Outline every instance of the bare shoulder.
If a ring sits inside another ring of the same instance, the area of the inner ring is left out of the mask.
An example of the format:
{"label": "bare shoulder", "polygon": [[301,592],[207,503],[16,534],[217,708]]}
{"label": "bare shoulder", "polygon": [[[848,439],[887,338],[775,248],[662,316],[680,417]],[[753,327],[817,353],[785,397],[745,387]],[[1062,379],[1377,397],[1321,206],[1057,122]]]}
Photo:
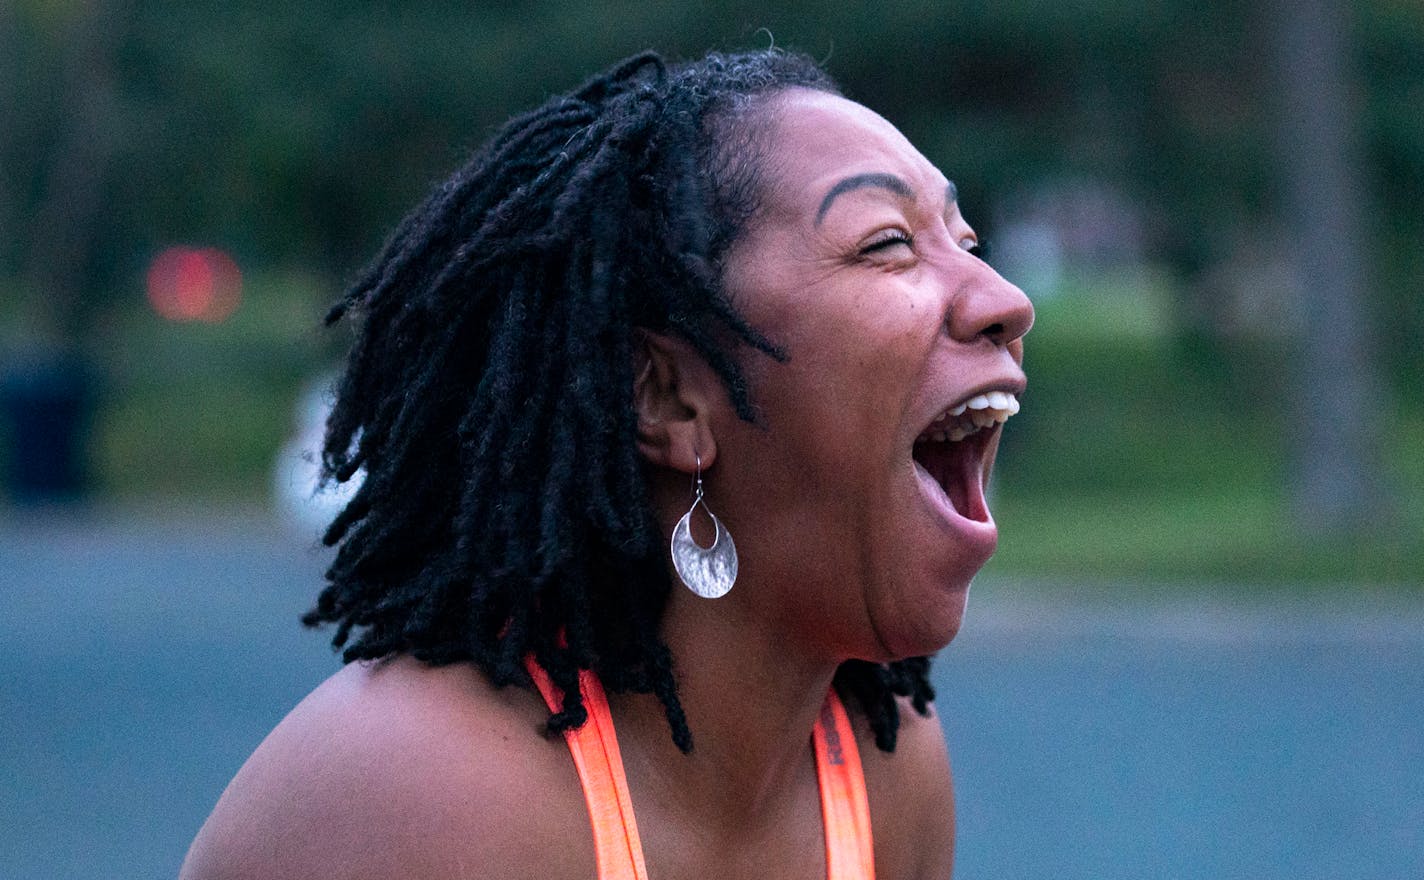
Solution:
{"label": "bare shoulder", "polygon": [[866,780],[875,844],[876,874],[884,880],[944,880],[950,876],[953,862],[955,825],[953,789],[949,758],[940,721],[932,708],[929,717],[918,715],[906,700],[900,700],[900,724],[895,752],[886,753],[877,748],[866,724],[857,723],[857,738]]}
{"label": "bare shoulder", "polygon": [[562,739],[544,737],[540,729],[546,714],[538,695],[516,688],[494,689],[480,672],[466,665],[432,668],[406,657],[377,664],[350,664],[318,688],[289,714],[259,747],[227,788],[190,850],[182,871],[184,880],[220,878],[473,877],[534,877],[591,876],[593,859],[582,793]]}

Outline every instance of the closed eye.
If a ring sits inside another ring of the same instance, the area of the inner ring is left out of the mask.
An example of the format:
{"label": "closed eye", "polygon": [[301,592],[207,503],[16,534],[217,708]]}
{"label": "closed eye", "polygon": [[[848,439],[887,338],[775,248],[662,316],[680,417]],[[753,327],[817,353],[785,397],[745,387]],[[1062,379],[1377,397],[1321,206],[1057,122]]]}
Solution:
{"label": "closed eye", "polygon": [[898,245],[913,246],[913,237],[902,230],[887,230],[863,247],[860,252],[863,256],[883,251]]}

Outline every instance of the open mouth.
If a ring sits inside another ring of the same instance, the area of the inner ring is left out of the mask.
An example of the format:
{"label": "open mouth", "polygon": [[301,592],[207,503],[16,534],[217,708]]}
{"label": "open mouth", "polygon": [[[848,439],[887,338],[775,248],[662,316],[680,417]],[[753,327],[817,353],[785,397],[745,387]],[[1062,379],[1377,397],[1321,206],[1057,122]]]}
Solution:
{"label": "open mouth", "polygon": [[991,519],[984,496],[984,469],[985,451],[1000,425],[1020,410],[1016,396],[999,390],[977,395],[939,414],[914,441],[911,457],[939,489],[949,507],[962,518],[987,524]]}

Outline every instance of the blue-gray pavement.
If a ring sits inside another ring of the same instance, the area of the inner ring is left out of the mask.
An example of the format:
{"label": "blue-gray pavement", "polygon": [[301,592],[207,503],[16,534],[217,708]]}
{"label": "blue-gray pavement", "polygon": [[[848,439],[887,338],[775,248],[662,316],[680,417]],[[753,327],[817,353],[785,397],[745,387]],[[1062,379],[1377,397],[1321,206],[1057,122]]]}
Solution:
{"label": "blue-gray pavement", "polygon": [[[1117,590],[1047,584],[1020,585],[987,577],[976,589],[963,633],[936,663],[936,685],[955,767],[960,827],[957,878],[1411,878],[1424,876],[1424,604],[1343,589],[1331,598],[1274,603],[1183,595],[1124,604]],[[258,511],[89,511],[0,514],[0,878],[165,878],[174,876],[187,845],[230,776],[284,712],[337,666],[322,635],[303,631],[295,620],[318,588],[324,556]]]}
{"label": "blue-gray pavement", "polygon": [[1126,607],[1102,601],[1050,600],[1051,587],[1036,584],[1031,601],[1001,596],[1006,585],[995,584],[1001,599],[971,609],[963,634],[940,659],[935,680],[956,771],[959,830],[956,877],[965,878],[1424,878],[1424,606],[1354,597],[1255,606],[1195,598]]}
{"label": "blue-gray pavement", "polygon": [[296,619],[311,601],[322,570],[319,554],[260,516],[212,515],[196,510],[189,516],[152,517],[139,514],[49,514],[0,524],[0,850],[0,878],[172,878],[189,842],[229,778],[266,733],[312,686],[338,667],[322,637],[302,630]]}

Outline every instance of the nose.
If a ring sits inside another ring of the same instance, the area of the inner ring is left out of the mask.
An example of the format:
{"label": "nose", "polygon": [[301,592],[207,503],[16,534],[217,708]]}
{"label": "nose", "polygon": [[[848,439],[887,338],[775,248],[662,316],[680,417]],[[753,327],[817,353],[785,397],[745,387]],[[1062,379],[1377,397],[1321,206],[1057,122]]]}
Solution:
{"label": "nose", "polygon": [[972,342],[980,338],[987,338],[996,346],[1006,346],[1024,336],[1034,323],[1034,311],[1031,302],[1021,289],[1005,280],[991,269],[980,264],[984,272],[963,287],[951,305],[947,326],[949,335],[957,341]]}

